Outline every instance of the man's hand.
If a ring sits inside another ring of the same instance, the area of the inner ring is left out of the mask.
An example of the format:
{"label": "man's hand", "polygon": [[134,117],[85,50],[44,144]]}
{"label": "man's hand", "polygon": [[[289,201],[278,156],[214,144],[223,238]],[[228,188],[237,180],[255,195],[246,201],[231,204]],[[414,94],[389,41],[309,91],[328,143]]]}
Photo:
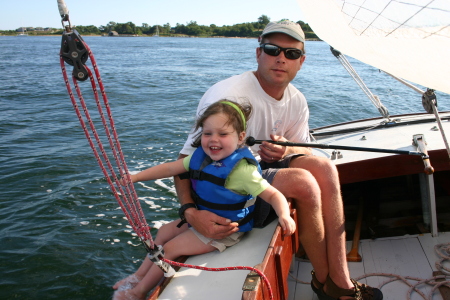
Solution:
{"label": "man's hand", "polygon": [[194,208],[188,208],[184,214],[186,219],[188,223],[192,226],[199,232],[206,237],[214,239],[222,239],[229,236],[233,233],[238,231],[238,223],[234,222],[233,223],[228,219],[219,216],[211,212],[204,210],[198,210]]}
{"label": "man's hand", "polygon": [[[265,141],[263,141],[258,152],[262,160],[268,163],[272,163],[280,160],[286,155],[286,151],[287,147],[285,146],[278,145]],[[279,141],[283,142],[288,140],[287,139],[281,136],[273,135],[271,134],[270,136],[273,141]]]}
{"label": "man's hand", "polygon": [[[289,154],[312,154],[311,148],[305,147],[290,147],[278,145],[265,141],[263,141],[258,152],[262,160],[268,163],[272,163],[280,160]],[[271,134],[270,136],[273,141],[277,141],[284,142],[289,141],[282,136],[273,135]]]}

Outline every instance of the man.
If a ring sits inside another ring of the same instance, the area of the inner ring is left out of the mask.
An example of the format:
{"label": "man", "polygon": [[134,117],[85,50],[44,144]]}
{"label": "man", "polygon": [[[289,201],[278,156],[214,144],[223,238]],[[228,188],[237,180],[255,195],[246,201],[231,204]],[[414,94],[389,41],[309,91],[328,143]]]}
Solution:
{"label": "man", "polygon": [[[309,148],[279,146],[265,141],[260,146],[254,145],[251,150],[260,161],[260,165],[264,169],[263,177],[294,203],[298,216],[298,236],[314,268],[311,286],[320,299],[382,299],[381,291],[356,282],[350,278],[346,259],[344,217],[338,174],[334,165],[326,158],[312,156]],[[309,128],[308,124],[309,112],[305,97],[289,82],[293,80],[305,61],[304,48],[304,33],[298,24],[285,20],[278,22],[270,22],[264,30],[260,38],[260,46],[255,50],[258,66],[257,71],[250,71],[227,79],[216,84],[207,91],[200,101],[197,111],[198,116],[211,103],[224,99],[228,99],[240,102],[250,102],[253,107],[253,113],[248,123],[247,135],[259,140],[267,140],[299,142],[309,142]],[[190,195],[190,181],[176,178],[175,183],[181,204],[180,217],[208,238],[221,239],[237,231],[237,223],[233,223],[210,212],[197,209]],[[262,226],[272,219],[266,203],[258,200],[255,210],[255,226]],[[180,153],[181,158],[193,153],[192,141],[193,133],[191,133]]]}

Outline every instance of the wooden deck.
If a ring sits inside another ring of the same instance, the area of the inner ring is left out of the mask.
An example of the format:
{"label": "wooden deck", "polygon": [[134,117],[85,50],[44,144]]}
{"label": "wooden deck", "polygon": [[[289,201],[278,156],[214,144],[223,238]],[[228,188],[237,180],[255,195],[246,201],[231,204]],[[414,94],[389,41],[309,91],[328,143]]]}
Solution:
{"label": "wooden deck", "polygon": [[[439,259],[434,250],[434,245],[445,243],[450,243],[450,232],[441,232],[438,237],[432,237],[431,234],[386,238],[382,238],[374,240],[362,240],[360,243],[360,253],[363,259],[363,262],[352,262],[348,263],[351,275],[354,278],[367,274],[374,273],[387,273],[405,276],[411,276],[426,279],[431,278],[436,270],[435,263]],[[318,299],[311,289],[309,284],[296,283],[295,279],[289,278],[288,281],[290,293],[288,299],[291,300]],[[382,287],[385,300],[393,300],[408,299],[407,296],[409,287],[401,281],[394,281]],[[292,274],[296,276],[299,280],[310,282],[311,278],[310,272],[312,268],[309,262],[296,259],[292,269]],[[388,280],[388,277],[370,277],[361,281],[373,286],[378,287]],[[432,287],[421,284],[420,290],[429,298]],[[441,296],[440,292],[437,289],[432,298],[434,300],[448,299]],[[419,294],[413,293],[411,299],[423,299]],[[351,241],[347,245],[349,250],[351,247]],[[411,281],[413,285],[417,281]]]}

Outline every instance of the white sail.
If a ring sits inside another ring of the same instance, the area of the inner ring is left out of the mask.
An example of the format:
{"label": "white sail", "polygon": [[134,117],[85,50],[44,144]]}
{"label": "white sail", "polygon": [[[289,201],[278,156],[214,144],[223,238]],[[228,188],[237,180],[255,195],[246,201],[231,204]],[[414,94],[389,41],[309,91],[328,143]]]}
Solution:
{"label": "white sail", "polygon": [[450,94],[450,1],[444,0],[297,0],[308,24],[319,37],[336,49],[347,55],[401,78],[426,87]]}

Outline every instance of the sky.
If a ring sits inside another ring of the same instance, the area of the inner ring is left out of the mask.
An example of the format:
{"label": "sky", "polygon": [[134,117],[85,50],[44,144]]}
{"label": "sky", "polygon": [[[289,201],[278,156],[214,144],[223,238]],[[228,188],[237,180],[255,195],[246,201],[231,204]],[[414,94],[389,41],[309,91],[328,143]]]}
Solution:
{"label": "sky", "polygon": [[[195,21],[200,25],[209,25],[214,24],[219,26],[250,22],[256,22],[261,15],[266,15],[273,21],[284,19],[289,19],[293,21],[306,21],[302,15],[296,0],[157,0],[107,0],[65,0],[69,13],[70,20],[72,25],[93,25],[98,26],[105,25],[111,21],[118,23],[132,22],[138,26],[142,26],[142,22],[151,25],[163,25],[168,23],[172,26],[178,24],[186,24],[191,21]],[[14,30],[20,27],[44,27],[62,28],[58,7],[57,0],[0,0],[0,30]]]}

